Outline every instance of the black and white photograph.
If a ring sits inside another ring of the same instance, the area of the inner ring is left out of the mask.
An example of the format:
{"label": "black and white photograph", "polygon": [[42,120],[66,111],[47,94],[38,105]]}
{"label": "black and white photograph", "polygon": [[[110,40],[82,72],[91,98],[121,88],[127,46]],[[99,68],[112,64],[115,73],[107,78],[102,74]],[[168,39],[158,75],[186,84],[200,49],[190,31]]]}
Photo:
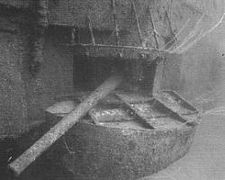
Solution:
{"label": "black and white photograph", "polygon": [[0,180],[225,180],[225,0],[0,0]]}

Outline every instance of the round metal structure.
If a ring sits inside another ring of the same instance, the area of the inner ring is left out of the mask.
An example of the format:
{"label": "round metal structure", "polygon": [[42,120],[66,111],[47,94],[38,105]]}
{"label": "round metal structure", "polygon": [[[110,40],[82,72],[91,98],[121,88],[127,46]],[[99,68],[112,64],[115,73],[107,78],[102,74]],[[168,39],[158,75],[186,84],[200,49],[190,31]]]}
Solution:
{"label": "round metal structure", "polygon": [[[121,94],[117,94],[116,97],[106,99],[93,108],[85,118],[87,120],[82,120],[76,125],[66,134],[64,142],[68,152],[62,157],[62,161],[65,167],[74,174],[75,179],[84,180],[128,180],[137,179],[157,172],[184,156],[188,151],[191,146],[198,122],[199,117],[197,111],[185,101],[179,98],[171,92],[164,92],[164,94],[156,98]],[[47,119],[58,121],[66,114],[72,110],[77,104],[73,101],[59,103],[47,109]]]}

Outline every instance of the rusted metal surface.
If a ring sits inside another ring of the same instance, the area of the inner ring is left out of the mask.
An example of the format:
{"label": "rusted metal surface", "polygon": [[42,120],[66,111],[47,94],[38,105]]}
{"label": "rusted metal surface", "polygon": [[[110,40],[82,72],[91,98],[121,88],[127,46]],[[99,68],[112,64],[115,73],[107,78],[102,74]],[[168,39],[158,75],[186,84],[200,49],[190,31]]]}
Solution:
{"label": "rusted metal surface", "polygon": [[81,103],[71,112],[53,127],[44,135],[28,149],[18,158],[16,160],[9,164],[9,168],[17,175],[19,175],[32,163],[44,152],[50,147],[73,126],[92,108],[97,104],[99,100],[100,100],[106,96],[118,86],[122,80],[121,76],[117,75],[113,75],[115,76],[112,76],[108,79],[92,93]]}
{"label": "rusted metal surface", "polygon": [[[121,98],[127,109],[123,109],[119,107],[112,109],[105,109],[101,108],[88,112],[94,123],[78,123],[70,133],[66,140],[71,150],[64,158],[65,166],[79,179],[135,179],[158,171],[184,155],[189,149],[197,124],[191,122],[195,122],[197,117],[193,114],[189,122],[189,116],[182,117],[175,108],[168,108],[166,103],[157,102],[157,109],[154,104],[157,100],[152,100],[131,105],[128,101]],[[143,79],[143,61],[148,61],[150,65],[152,64],[157,66],[165,52],[163,52],[155,49],[159,47],[159,43],[156,37],[155,23],[151,23],[156,44],[155,48],[146,48],[144,40],[149,34],[144,31],[149,27],[144,26],[145,22],[140,20],[145,16],[149,2],[143,1],[89,1],[72,1],[51,1],[49,7],[49,19],[47,19],[46,5],[40,7],[39,14],[42,18],[37,21],[43,27],[47,26],[49,20],[50,24],[64,25],[73,27],[72,39],[69,45],[73,47],[78,56],[82,56],[94,58],[108,58],[124,60],[135,60],[133,77],[138,81]],[[43,152],[49,147],[71,127],[83,116],[78,110],[79,117],[72,121],[72,116],[69,115],[62,119],[66,122],[67,117],[70,117],[70,124],[59,123],[57,127],[56,126],[34,146],[18,160],[9,165],[18,175]],[[105,30],[114,30],[116,39],[115,45],[111,44],[98,44],[95,38],[96,30],[104,31]],[[90,44],[79,43],[76,39],[77,27],[81,29],[87,28],[90,32],[91,38]],[[160,77],[163,67],[161,62],[159,69],[154,69],[156,77],[153,88],[154,94],[160,89],[155,82],[160,82]],[[34,47],[43,50],[43,37],[37,40]],[[123,29],[124,31],[131,30],[122,42],[121,44],[120,33]],[[90,105],[86,110],[84,105],[80,107],[80,111],[85,113],[94,106]],[[134,38],[137,32],[140,42],[139,44]],[[134,31],[132,24],[134,19],[136,26]],[[67,113],[56,114],[61,117]],[[87,26],[86,18],[89,21]],[[164,111],[163,107],[169,111]],[[178,103],[176,106],[183,105]],[[119,9],[115,8],[119,5]]]}
{"label": "rusted metal surface", "polygon": [[32,22],[30,23],[33,29],[33,35],[30,39],[31,42],[30,42],[32,46],[30,51],[31,56],[30,71],[33,76],[37,74],[40,70],[41,63],[44,61],[44,56],[43,54],[45,42],[45,33],[47,29],[49,23],[48,20],[48,1],[50,0],[37,0],[39,1],[35,1],[35,6],[34,11],[35,11],[34,15],[35,17],[35,22]]}
{"label": "rusted metal surface", "polygon": [[64,156],[63,161],[68,170],[69,170],[73,173],[75,178],[82,180],[106,180],[104,179],[112,180],[116,179],[120,180],[135,179],[149,175],[158,171],[166,167],[186,154],[190,147],[195,130],[193,127],[187,127],[183,129],[179,129],[164,131],[159,131],[131,129],[111,128],[100,126],[96,126],[89,124],[79,123],[67,137],[67,144],[74,153],[69,153]]}
{"label": "rusted metal surface", "polygon": [[6,5],[4,6],[8,7],[23,8],[23,9],[28,8],[29,8],[33,1],[29,0],[0,0],[0,4],[2,5]]}
{"label": "rusted metal surface", "polygon": [[[187,125],[186,122],[178,121],[171,115],[172,111],[170,109],[162,108],[154,102],[149,104],[148,109],[141,107],[140,103],[144,104],[149,101],[143,101],[143,98],[136,98],[132,103],[136,102],[139,109],[144,114],[150,114],[150,116],[145,116],[147,121],[152,122],[153,116],[155,114],[154,118],[157,126],[152,129],[147,126],[143,125],[136,115],[137,111],[133,111],[121,101],[121,104],[102,101],[99,105],[90,111],[90,116],[98,123],[94,124],[90,120],[80,122],[69,131],[65,138],[66,147],[70,150],[62,157],[62,161],[67,169],[73,173],[75,179],[84,180],[112,180],[116,179],[121,180],[134,180],[149,175],[167,167],[168,165],[182,157],[187,153],[191,145],[196,129],[197,125]],[[53,121],[57,121],[62,118],[55,113],[48,111],[47,116],[48,120]],[[58,109],[58,113],[62,113],[63,109]],[[198,117],[194,116],[195,121],[197,121]],[[189,115],[185,117],[189,120]],[[130,95],[126,94],[128,98]]]}
{"label": "rusted metal surface", "polygon": [[83,44],[79,43],[81,44],[67,44],[67,46],[69,46],[73,47],[74,53],[76,55],[82,55],[87,57],[96,58],[119,58],[122,60],[128,60],[141,59],[139,58],[143,56],[143,60],[144,59],[148,61],[153,61],[158,57],[162,57],[166,54],[165,52],[161,52],[151,48],[147,48],[131,46],[122,46],[110,45],[98,44],[94,45],[90,44]]}
{"label": "rusted metal surface", "polygon": [[[120,21],[118,21],[118,25],[120,29],[124,29],[124,27],[128,27],[127,23],[123,23],[131,20],[131,1],[127,0],[119,1],[114,2],[116,3],[112,3],[111,0],[101,0],[95,1],[91,0],[81,1],[73,1],[69,0],[71,1],[59,1],[55,3],[52,0],[49,6],[50,8],[50,15],[49,17],[51,24],[60,24],[69,25],[76,24],[76,26],[81,27],[86,27],[85,23],[84,18],[87,14],[90,14],[92,18],[93,24],[93,28],[96,29],[100,29],[104,30],[108,29],[113,30],[115,29],[114,23],[114,19],[112,11],[112,5],[115,4],[117,14],[117,16]],[[143,3],[145,3],[144,0]]]}
{"label": "rusted metal surface", "polygon": [[179,113],[183,115],[188,115],[194,113],[198,113],[198,110],[189,102],[180,96],[180,95],[173,91],[165,90],[161,92],[157,95],[158,100],[159,99],[172,109],[174,110],[172,111]]}
{"label": "rusted metal surface", "polygon": [[[175,116],[171,116],[174,112],[159,102],[155,102],[151,97],[141,97],[140,94],[135,96],[126,94],[123,96],[132,103],[136,105],[132,108],[122,105],[124,102],[114,104],[107,100],[107,103],[103,101],[95,108],[90,111],[90,114],[97,124],[90,123],[91,121],[77,124],[66,136],[66,142],[70,150],[63,158],[63,161],[68,170],[72,172],[75,178],[92,180],[103,179],[136,179],[156,172],[163,168],[167,167],[169,164],[182,157],[189,150],[197,126],[193,124],[189,125],[184,121],[177,121]],[[154,129],[149,128],[141,123],[140,119],[135,115],[136,113],[145,118],[151,124],[155,118]],[[48,120],[61,119],[56,113],[47,112]],[[193,118],[197,121],[198,117],[195,115]],[[148,102],[147,108],[142,107]],[[186,120],[191,117],[185,116]],[[130,109],[136,109],[131,112]]]}
{"label": "rusted metal surface", "polygon": [[169,109],[169,108],[165,106],[155,99],[151,100],[151,101],[135,103],[130,103],[122,96],[118,94],[118,95],[122,101],[126,103],[130,108],[131,109],[143,120],[144,120],[145,124],[147,124],[154,129],[165,128],[176,128],[182,125],[182,123],[186,122],[187,120],[184,119],[174,112]]}
{"label": "rusted metal surface", "polygon": [[[160,18],[163,14],[167,14],[168,3],[166,3],[162,0],[158,2],[142,0],[141,1],[129,0],[124,0],[120,1],[116,0],[107,0],[105,1],[101,0],[71,1],[73,0],[66,1],[58,0],[60,1],[48,0],[40,0],[36,1],[31,1],[28,7],[24,1],[19,1],[22,5],[24,2],[24,8],[31,10],[35,14],[37,9],[45,4],[47,4],[48,16],[45,15],[45,8],[39,11],[42,23],[48,22],[51,25],[74,27],[78,27],[80,29],[87,29],[88,27],[86,20],[89,17],[92,29],[91,31],[92,41],[94,32],[99,31],[106,31],[111,32],[111,39],[114,39],[116,45],[123,44],[123,43],[135,46],[160,48],[158,47],[164,43],[164,39],[167,39],[172,36],[174,30],[170,25],[172,23],[167,23],[168,27],[162,23]],[[149,9],[152,8],[157,18],[153,18]],[[17,4],[8,2],[9,5],[17,7]],[[2,0],[2,4],[8,5],[4,0]],[[155,29],[164,29],[163,32]],[[156,31],[157,32],[157,36],[161,38],[156,39]],[[150,21],[148,15],[145,14],[150,14]],[[165,29],[169,29],[168,33]],[[41,2],[38,5],[37,2]],[[162,7],[158,7],[159,4]]]}

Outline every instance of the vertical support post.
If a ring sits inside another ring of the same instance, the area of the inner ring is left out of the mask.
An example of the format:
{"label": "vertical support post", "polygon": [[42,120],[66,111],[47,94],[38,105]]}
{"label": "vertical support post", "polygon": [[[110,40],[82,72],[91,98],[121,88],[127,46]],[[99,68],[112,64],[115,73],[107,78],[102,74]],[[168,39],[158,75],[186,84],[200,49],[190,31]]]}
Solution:
{"label": "vertical support post", "polygon": [[155,76],[153,84],[153,88],[152,93],[153,96],[158,93],[161,89],[161,86],[163,74],[164,66],[164,59],[161,57],[157,57],[154,63],[156,63],[155,66],[156,64],[155,71]]}
{"label": "vertical support post", "polygon": [[36,21],[34,25],[34,36],[31,43],[32,44],[31,51],[31,55],[32,61],[30,65],[30,71],[34,76],[39,70],[41,62],[43,62],[43,53],[45,41],[45,33],[48,26],[48,0],[38,0],[35,4]]}
{"label": "vertical support post", "polygon": [[150,19],[150,21],[153,31],[153,36],[155,41],[156,47],[154,48],[159,49],[159,43],[157,37],[157,33],[154,22],[152,16],[151,11],[149,5],[148,7],[148,11]]}
{"label": "vertical support post", "polygon": [[93,30],[92,23],[90,17],[91,16],[87,16],[88,26],[90,32],[92,43],[94,46],[96,43]]}
{"label": "vertical support post", "polygon": [[80,42],[80,37],[79,32],[79,28],[74,25],[73,25],[71,29],[71,44],[76,44],[74,43],[79,44]]}
{"label": "vertical support post", "polygon": [[115,0],[112,0],[112,5],[113,17],[115,29],[116,41],[116,45],[119,45],[119,28],[117,16],[116,11],[116,4]]}
{"label": "vertical support post", "polygon": [[145,47],[145,42],[144,44],[143,36],[141,31],[139,19],[137,13],[136,7],[134,2],[135,1],[131,0],[132,4],[132,8],[134,12],[136,23],[139,36],[139,37],[142,47]]}

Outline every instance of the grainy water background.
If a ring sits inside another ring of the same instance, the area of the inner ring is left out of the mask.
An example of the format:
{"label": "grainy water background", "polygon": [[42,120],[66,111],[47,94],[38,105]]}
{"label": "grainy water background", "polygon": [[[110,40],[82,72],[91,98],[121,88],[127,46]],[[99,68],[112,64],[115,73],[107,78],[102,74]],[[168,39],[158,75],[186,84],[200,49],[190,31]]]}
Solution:
{"label": "grainy water background", "polygon": [[[193,46],[187,50],[183,51],[180,55],[173,57],[168,61],[168,65],[165,67],[166,75],[165,81],[163,82],[163,86],[170,89],[171,88],[176,90],[182,94],[186,98],[194,103],[198,108],[206,110],[212,108],[216,106],[222,106],[224,103],[225,70],[225,57],[224,53],[225,49],[225,20],[221,17],[224,13],[224,0],[213,1],[215,0],[188,0],[184,1],[186,6],[182,6],[183,8],[182,14],[185,16],[185,9],[188,8],[188,5],[194,7],[205,15],[199,24],[199,28],[204,30],[200,33],[200,37],[201,37],[197,43],[193,43]],[[182,32],[179,36],[178,40],[183,39],[188,35]],[[195,19],[200,19],[196,15],[195,17],[191,17],[191,21],[195,21]],[[206,35],[203,33],[210,30],[212,28],[212,31]],[[190,14],[186,15],[187,16],[186,20],[190,19]],[[175,12],[179,11],[179,7],[173,10]],[[172,4],[176,4],[175,1],[171,1]],[[180,28],[182,27],[184,23],[181,23]],[[194,42],[195,38],[190,41]],[[175,64],[175,67],[172,66]]]}
{"label": "grainy water background", "polygon": [[[44,60],[41,66],[40,71],[35,78],[31,78],[27,66],[29,59],[29,42],[28,44],[29,35],[26,31],[30,26],[21,27],[20,22],[26,20],[27,16],[20,11],[10,9],[5,10],[4,4],[18,4],[19,7],[24,4],[29,5],[29,0],[18,1],[12,0],[0,0],[1,5],[0,14],[0,29],[3,30],[0,34],[1,41],[0,42],[0,138],[16,136],[24,132],[27,127],[33,126],[45,120],[44,110],[60,99],[61,96],[65,96],[74,92],[73,71],[73,54],[65,47],[60,46],[57,41],[70,33],[65,27],[50,27],[46,36],[46,42],[44,52]],[[183,40],[188,37],[194,28],[196,23],[201,19],[197,29],[197,34],[187,42],[192,44],[192,46],[180,48],[174,54],[168,55],[162,76],[161,88],[166,89],[171,89],[176,91],[190,101],[206,114],[223,114],[225,111],[225,73],[225,20],[223,19],[217,27],[208,33],[204,34],[217,24],[223,15],[225,5],[223,0],[151,0],[160,8],[159,13],[154,14],[159,20],[163,5],[167,9],[171,22],[171,27],[175,34],[179,33],[174,48],[179,47]],[[223,151],[221,147],[219,153],[215,150],[218,144],[224,147],[220,137],[224,137],[223,118],[208,116],[201,127],[201,135],[199,134],[196,142],[194,152],[195,156],[190,155],[185,159],[186,165],[183,169],[175,168],[180,174],[184,175],[183,171],[195,165],[196,169],[204,170],[205,177],[198,171],[190,170],[187,174],[187,179],[196,172],[199,178],[206,177],[208,171],[214,173],[216,168],[209,163],[212,157],[216,157],[215,165],[217,163],[221,170],[221,179],[224,179],[223,173],[222,155]],[[34,177],[42,174],[45,171],[50,168],[53,175],[59,168],[51,167],[38,169]],[[5,167],[1,166],[4,170],[8,159],[11,156],[10,151],[4,158],[0,158]],[[163,21],[157,28],[158,32],[166,34]],[[6,145],[4,144],[0,147],[8,147],[11,142],[7,141]],[[186,23],[188,24],[180,34],[179,32]],[[194,44],[195,37],[202,37]],[[216,132],[210,138],[208,132]],[[202,155],[200,159],[205,160],[199,162],[198,156]],[[202,164],[206,164],[208,168],[204,169]],[[59,173],[65,176],[65,172],[59,172]],[[19,33],[12,33],[15,29]],[[207,179],[212,180],[213,176]],[[17,144],[16,141],[11,144]],[[156,12],[158,8],[154,8]],[[203,146],[199,146],[202,142]],[[209,155],[205,154],[209,151]]]}

